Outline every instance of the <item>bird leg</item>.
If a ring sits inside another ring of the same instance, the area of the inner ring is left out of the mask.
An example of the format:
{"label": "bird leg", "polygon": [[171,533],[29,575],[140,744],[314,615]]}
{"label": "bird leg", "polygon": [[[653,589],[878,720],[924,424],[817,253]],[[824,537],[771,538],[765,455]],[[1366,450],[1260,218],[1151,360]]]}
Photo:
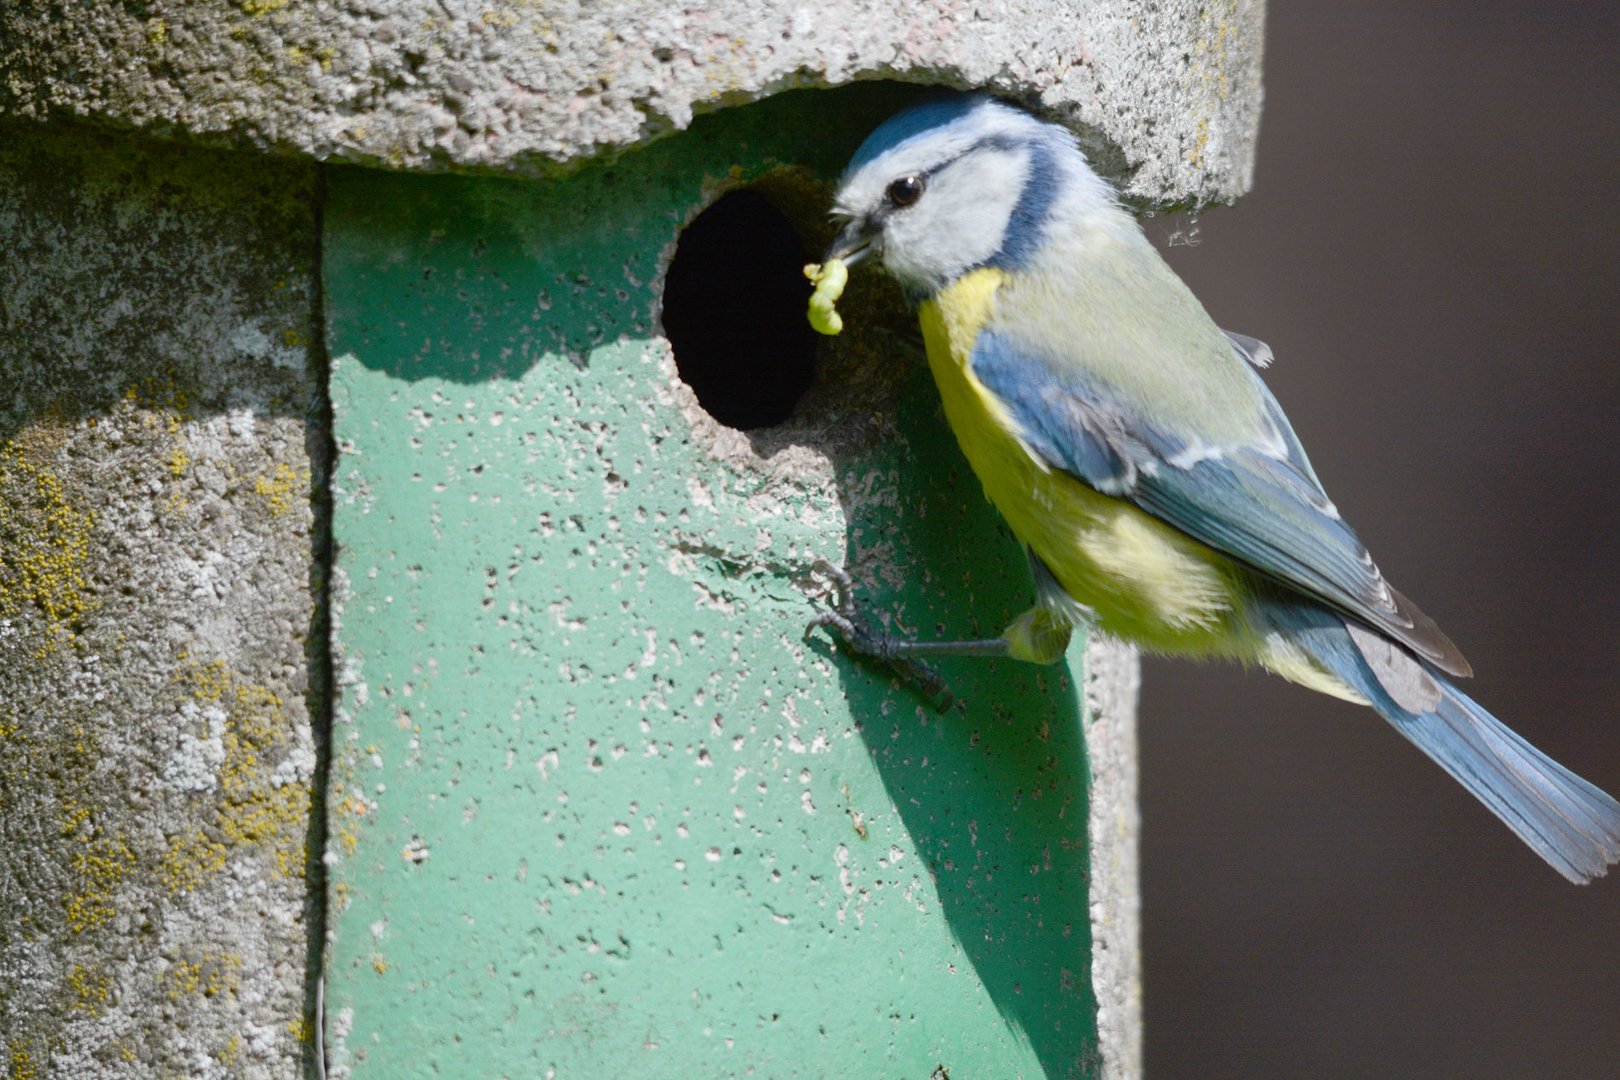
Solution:
{"label": "bird leg", "polygon": [[854,582],[845,570],[819,559],[816,565],[835,585],[832,608],[816,615],[805,628],[806,641],[818,627],[828,627],[841,637],[847,649],[855,654],[882,661],[933,702],[941,712],[947,711],[955,700],[942,676],[920,658],[943,656],[1001,657],[1011,655],[1012,643],[1007,637],[954,641],[915,641],[894,637],[872,627],[854,599]]}

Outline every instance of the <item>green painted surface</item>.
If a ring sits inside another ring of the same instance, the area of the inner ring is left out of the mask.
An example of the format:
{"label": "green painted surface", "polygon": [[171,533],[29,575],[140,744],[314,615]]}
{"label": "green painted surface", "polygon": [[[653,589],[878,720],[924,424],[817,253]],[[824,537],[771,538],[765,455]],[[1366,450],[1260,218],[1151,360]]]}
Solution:
{"label": "green painted surface", "polygon": [[[984,1077],[1097,1075],[1085,860],[1087,771],[1070,669],[965,661],[945,668],[967,711],[936,717],[906,688],[799,635],[814,608],[813,557],[849,558],[874,604],[923,632],[992,633],[1028,602],[1023,560],[958,456],[914,347],[869,318],[829,345],[823,380],[786,431],[747,438],[693,423],[656,328],[660,263],[683,223],[720,188],[789,162],[833,178],[856,142],[895,105],[891,90],[862,86],[833,95],[791,94],[700,120],[688,133],[555,184],[333,170],[325,219],[326,289],[338,445],[335,534],[345,588],[335,632],[342,694],[333,766],[333,943],[328,957],[327,1026],[336,1064],[368,1077],[931,1076]],[[857,276],[846,312],[879,286]]]}

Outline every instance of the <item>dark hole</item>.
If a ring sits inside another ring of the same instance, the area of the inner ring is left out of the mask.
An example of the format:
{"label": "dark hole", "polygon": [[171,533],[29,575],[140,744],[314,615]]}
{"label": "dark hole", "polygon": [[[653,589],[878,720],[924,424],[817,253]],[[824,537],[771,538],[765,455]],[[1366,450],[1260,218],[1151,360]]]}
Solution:
{"label": "dark hole", "polygon": [[801,272],[809,257],[789,220],[764,197],[747,189],[728,193],[701,214],[682,233],[664,287],[662,319],[681,376],[707,412],[723,424],[746,431],[784,422],[812,383],[816,337],[805,316],[811,287]]}

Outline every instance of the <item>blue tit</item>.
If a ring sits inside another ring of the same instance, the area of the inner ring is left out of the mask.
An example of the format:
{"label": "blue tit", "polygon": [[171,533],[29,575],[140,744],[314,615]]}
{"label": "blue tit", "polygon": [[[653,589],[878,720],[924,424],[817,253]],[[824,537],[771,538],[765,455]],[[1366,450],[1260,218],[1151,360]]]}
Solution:
{"label": "blue tit", "polygon": [[1296,683],[1371,708],[1469,790],[1560,873],[1578,884],[1599,876],[1620,857],[1620,803],[1535,749],[1455,687],[1451,679],[1472,673],[1458,649],[1415,605],[1390,586],[1325,492],[1284,414],[1257,374],[1271,357],[1264,343],[1222,331],[1156,252],[1106,182],[1091,170],[1069,131],[984,95],[956,95],[913,106],[884,123],[861,145],[840,182],[832,213],[844,226],[828,258],[877,260],[917,306],[929,364],[951,429],[989,497],[1028,552],[1036,603],[995,639],[961,642],[904,642],[876,632],[858,615],[845,581],[838,604],[811,624],[834,629],[854,651],[907,665],[941,654],[993,655],[1049,664],[1062,655],[1074,625],[1088,626],[1159,654],[1228,658],[1262,666]]}

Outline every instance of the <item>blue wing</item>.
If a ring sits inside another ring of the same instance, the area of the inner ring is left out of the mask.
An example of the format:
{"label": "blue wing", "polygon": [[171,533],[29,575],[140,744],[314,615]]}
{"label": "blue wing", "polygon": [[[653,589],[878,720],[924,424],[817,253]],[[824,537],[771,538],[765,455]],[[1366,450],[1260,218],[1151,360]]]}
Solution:
{"label": "blue wing", "polygon": [[[1263,422],[1256,438],[1241,444],[1204,442],[1192,433],[1172,431],[1140,415],[1076,365],[1057,365],[1024,353],[1005,336],[986,328],[976,339],[972,360],[973,374],[1019,418],[1023,440],[1043,461],[1106,494],[1124,499],[1197,540],[1391,635],[1442,670],[1464,676],[1470,669],[1458,650],[1423,613],[1387,584],[1363,545],[1326,496],[1283,412],[1248,364],[1243,366],[1263,406]],[[1269,359],[1269,348],[1251,338],[1233,337],[1232,349],[1252,366]]]}

